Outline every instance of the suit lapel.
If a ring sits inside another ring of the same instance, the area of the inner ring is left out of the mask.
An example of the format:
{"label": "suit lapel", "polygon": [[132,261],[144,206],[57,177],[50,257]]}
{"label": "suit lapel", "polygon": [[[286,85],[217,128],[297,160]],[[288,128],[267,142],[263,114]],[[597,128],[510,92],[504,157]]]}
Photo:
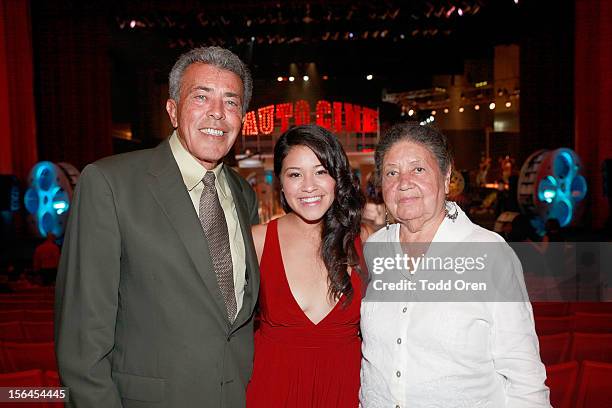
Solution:
{"label": "suit lapel", "polygon": [[173,156],[167,139],[159,145],[154,151],[153,159],[149,170],[150,176],[148,182],[151,192],[164,211],[186,249],[197,271],[211,295],[219,310],[217,314],[222,320],[224,324],[228,324],[226,308],[219,288],[211,259],[207,241],[192,203],[181,176],[180,171]]}
{"label": "suit lapel", "polygon": [[225,166],[223,167],[228,184],[230,188],[238,217],[245,247],[245,256],[246,266],[245,270],[246,276],[246,286],[243,301],[243,305],[237,316],[233,325],[234,330],[238,328],[249,320],[255,307],[259,286],[258,264],[257,260],[251,232],[251,223],[248,210],[245,205],[244,197],[244,193],[236,174]]}

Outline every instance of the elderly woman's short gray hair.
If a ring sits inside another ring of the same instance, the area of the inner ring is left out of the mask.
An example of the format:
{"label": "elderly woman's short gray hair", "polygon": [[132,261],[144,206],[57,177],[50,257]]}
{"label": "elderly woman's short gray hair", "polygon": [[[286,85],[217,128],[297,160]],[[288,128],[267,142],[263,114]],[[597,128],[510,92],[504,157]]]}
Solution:
{"label": "elderly woman's short gray hair", "polygon": [[211,46],[212,47],[202,47],[193,49],[181,55],[174,65],[169,75],[169,97],[178,103],[180,96],[180,87],[182,78],[185,70],[193,63],[198,63],[209,64],[222,69],[235,73],[242,80],[243,86],[243,99],[242,114],[246,113],[252,94],[253,81],[248,67],[241,61],[239,57],[230,51],[224,48]]}
{"label": "elderly woman's short gray hair", "polygon": [[377,184],[380,185],[384,158],[386,154],[393,145],[402,141],[408,141],[421,144],[431,152],[438,163],[439,169],[444,176],[451,167],[453,160],[452,154],[446,137],[434,127],[430,125],[421,125],[416,122],[406,122],[394,125],[382,136],[376,148],[375,155],[376,177]]}

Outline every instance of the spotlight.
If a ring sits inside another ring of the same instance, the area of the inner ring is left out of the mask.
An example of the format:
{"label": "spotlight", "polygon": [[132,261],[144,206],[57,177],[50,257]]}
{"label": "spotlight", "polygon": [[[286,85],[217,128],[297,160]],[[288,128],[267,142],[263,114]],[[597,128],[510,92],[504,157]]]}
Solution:
{"label": "spotlight", "polygon": [[437,113],[435,110],[432,110],[431,113],[431,115],[435,116]]}
{"label": "spotlight", "polygon": [[512,104],[510,101],[507,101],[505,104],[506,108],[510,108]]}
{"label": "spotlight", "polygon": [[304,75],[303,78],[303,79],[305,82],[309,81],[309,77],[308,75]]}
{"label": "spotlight", "polygon": [[443,112],[446,114],[450,113],[449,112],[449,109],[448,108],[444,108]]}
{"label": "spotlight", "polygon": [[460,107],[459,110],[460,113],[463,113],[464,111],[464,107]]}
{"label": "spotlight", "polygon": [[295,78],[293,76],[289,76],[288,80],[291,82],[294,82]]}
{"label": "spotlight", "polygon": [[322,78],[324,80],[328,80],[329,77],[327,75],[323,75]]}
{"label": "spotlight", "polygon": [[477,103],[475,106],[474,104],[474,109],[478,111],[479,109],[480,111],[480,107]]}
{"label": "spotlight", "polygon": [[277,79],[278,82],[282,82],[283,81],[283,77],[282,76],[278,76]]}
{"label": "spotlight", "polygon": [[463,16],[464,13],[463,12],[462,8],[459,8],[457,13],[458,13],[459,16]]}
{"label": "spotlight", "polygon": [[493,102],[492,101],[489,105],[489,109],[492,110],[494,110],[496,106],[497,105]]}
{"label": "spotlight", "polygon": [[368,81],[373,79],[373,75],[372,74],[368,74],[366,77],[366,78]]}
{"label": "spotlight", "polygon": [[257,39],[253,36],[251,38],[252,43],[253,42]]}
{"label": "spotlight", "polygon": [[136,21],[135,20],[131,20],[130,25],[131,28],[135,28],[136,24]]}
{"label": "spotlight", "polygon": [[408,114],[409,116],[413,116],[415,112],[413,109],[409,109]]}

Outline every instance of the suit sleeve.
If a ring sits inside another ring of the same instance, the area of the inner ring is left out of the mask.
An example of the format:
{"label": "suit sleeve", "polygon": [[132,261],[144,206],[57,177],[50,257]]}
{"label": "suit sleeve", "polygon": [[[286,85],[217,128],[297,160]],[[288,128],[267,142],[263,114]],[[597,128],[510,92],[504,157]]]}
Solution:
{"label": "suit sleeve", "polygon": [[249,217],[251,225],[256,225],[260,223],[259,215],[258,208],[259,210],[258,200],[256,194],[250,186],[248,185],[246,193],[249,213]]}
{"label": "suit sleeve", "polygon": [[63,384],[69,388],[70,402],[68,406],[79,408],[101,407],[108,408],[118,408],[122,406],[118,391],[111,377],[111,361],[114,345],[114,336],[118,302],[118,290],[120,274],[121,238],[112,189],[100,169],[94,165],[86,166],[81,175],[74,195],[57,277],[55,328],[56,348],[60,377]]}

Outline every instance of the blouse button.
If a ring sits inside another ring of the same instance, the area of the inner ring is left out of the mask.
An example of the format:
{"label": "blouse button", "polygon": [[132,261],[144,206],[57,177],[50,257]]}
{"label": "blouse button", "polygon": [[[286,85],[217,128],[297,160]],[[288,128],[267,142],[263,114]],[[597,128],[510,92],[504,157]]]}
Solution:
{"label": "blouse button", "polygon": [[402,342],[401,338],[398,338],[397,340],[397,344],[401,344]]}
{"label": "blouse button", "polygon": [[404,307],[402,310],[403,313],[406,313],[407,311],[407,307]]}
{"label": "blouse button", "polygon": [[398,378],[401,377],[401,373],[402,372],[398,371],[397,370],[396,375]]}

